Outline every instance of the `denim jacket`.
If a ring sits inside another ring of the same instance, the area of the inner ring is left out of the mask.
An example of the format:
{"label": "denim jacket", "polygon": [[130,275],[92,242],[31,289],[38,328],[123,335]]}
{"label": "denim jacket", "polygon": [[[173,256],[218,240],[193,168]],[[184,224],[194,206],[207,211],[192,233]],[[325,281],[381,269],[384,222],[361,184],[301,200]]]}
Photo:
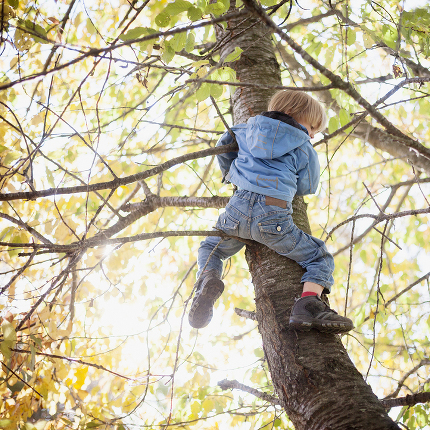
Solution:
{"label": "denim jacket", "polygon": [[[284,113],[278,112],[266,112],[249,119],[246,124],[240,124],[232,127],[240,150],[217,155],[218,161],[224,178],[238,187],[245,190],[273,197],[291,202],[295,194],[302,195],[315,193],[319,182],[320,168],[317,154],[310,142],[306,128]],[[219,140],[216,146],[220,146],[232,143],[233,139],[229,132],[225,132]]]}

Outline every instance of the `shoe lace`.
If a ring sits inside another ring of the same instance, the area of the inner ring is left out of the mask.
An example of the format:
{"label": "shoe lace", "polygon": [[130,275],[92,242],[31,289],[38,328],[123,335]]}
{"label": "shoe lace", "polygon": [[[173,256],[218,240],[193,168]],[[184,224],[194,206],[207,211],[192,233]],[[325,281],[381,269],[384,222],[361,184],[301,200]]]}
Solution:
{"label": "shoe lace", "polygon": [[335,314],[338,314],[335,310],[331,309],[329,305],[323,301],[323,302],[325,306],[325,311],[327,312],[331,312]]}

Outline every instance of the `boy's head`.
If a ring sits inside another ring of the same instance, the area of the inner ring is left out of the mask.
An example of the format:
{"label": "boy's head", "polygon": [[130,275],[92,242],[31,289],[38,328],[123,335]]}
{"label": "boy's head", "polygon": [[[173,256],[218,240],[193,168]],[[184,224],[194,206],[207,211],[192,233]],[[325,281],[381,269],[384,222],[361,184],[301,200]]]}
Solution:
{"label": "boy's head", "polygon": [[280,90],[270,100],[268,108],[269,111],[277,111],[282,112],[291,116],[298,122],[306,127],[312,138],[314,134],[325,129],[327,124],[327,116],[322,106],[319,102],[303,91],[289,90]]}

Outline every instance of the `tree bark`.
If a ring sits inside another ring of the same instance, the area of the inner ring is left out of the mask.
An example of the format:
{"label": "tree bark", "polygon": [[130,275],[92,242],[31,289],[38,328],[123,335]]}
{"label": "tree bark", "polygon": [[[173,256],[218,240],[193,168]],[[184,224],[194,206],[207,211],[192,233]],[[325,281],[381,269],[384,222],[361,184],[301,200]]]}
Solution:
{"label": "tree bark", "polygon": [[[255,290],[256,314],[263,345],[275,391],[283,407],[297,430],[346,429],[381,430],[399,428],[388,416],[384,408],[349,358],[338,336],[320,333],[313,330],[309,332],[298,332],[288,329],[288,318],[296,297],[300,296],[302,286],[300,281],[304,271],[298,264],[277,254],[261,244],[247,245],[246,256]],[[241,59],[231,65],[236,69],[238,79],[243,82],[263,82],[268,85],[279,85],[281,81],[279,66],[276,59],[270,33],[262,23],[250,16],[246,21],[242,18],[228,21],[227,29],[217,27],[217,40],[223,42],[220,57],[224,57],[238,46],[243,49]],[[232,110],[235,125],[267,109],[267,104],[273,92],[256,88],[239,88],[232,97]],[[295,198],[293,203],[295,224],[307,232],[311,232],[303,198]]]}

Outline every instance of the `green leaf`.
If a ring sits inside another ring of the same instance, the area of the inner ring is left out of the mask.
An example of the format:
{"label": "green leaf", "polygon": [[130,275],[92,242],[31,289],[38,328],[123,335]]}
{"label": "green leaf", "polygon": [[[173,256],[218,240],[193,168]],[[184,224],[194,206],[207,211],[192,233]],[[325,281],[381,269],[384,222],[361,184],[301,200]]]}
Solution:
{"label": "green leaf", "polygon": [[11,342],[16,342],[16,332],[14,327],[13,324],[7,321],[6,321],[2,324],[2,328],[4,341]]}
{"label": "green leaf", "polygon": [[350,122],[350,117],[346,110],[345,109],[341,109],[339,113],[339,115],[340,123],[342,127],[348,123]]}
{"label": "green leaf", "polygon": [[88,429],[100,427],[100,426],[104,424],[99,421],[95,421],[95,420],[87,424],[85,428]]}
{"label": "green leaf", "polygon": [[155,23],[160,27],[166,27],[170,22],[170,14],[165,10],[155,17]]}
{"label": "green leaf", "polygon": [[188,10],[194,6],[189,1],[183,0],[176,0],[176,1],[167,5],[165,9],[169,14],[174,16],[178,14]]}
{"label": "green leaf", "polygon": [[20,153],[16,151],[9,151],[5,157],[2,164],[6,166],[8,165],[14,161],[20,158]]}
{"label": "green leaf", "polygon": [[195,42],[195,34],[190,32],[187,36],[185,47],[186,52],[190,53],[194,50]]}
{"label": "green leaf", "polygon": [[235,47],[235,50],[229,54],[227,56],[224,60],[224,64],[225,63],[236,61],[240,58],[240,56],[243,51],[244,50],[239,47]]}
{"label": "green leaf", "polygon": [[220,85],[214,84],[210,84],[210,95],[211,95],[216,99],[217,99],[222,96],[223,92],[223,87]]}
{"label": "green leaf", "polygon": [[350,29],[348,29],[347,32],[347,45],[350,46],[354,44],[356,40],[356,32],[354,30]]}
{"label": "green leaf", "polygon": [[33,340],[34,343],[40,347],[42,344],[42,340],[39,338],[38,338],[32,334],[30,334],[30,339]]}
{"label": "green leaf", "polygon": [[43,44],[47,43],[45,40],[38,37],[33,34],[34,33],[36,33],[46,38],[47,37],[47,33],[45,29],[41,26],[29,20],[25,20],[25,27],[31,31],[32,33],[28,36],[32,37],[35,42],[38,42]]}
{"label": "green leaf", "polygon": [[15,227],[11,227],[4,228],[0,234],[0,241],[6,241],[11,235],[15,230]]}
{"label": "green leaf", "polygon": [[54,188],[55,186],[54,178],[52,173],[50,169],[47,168],[49,167],[45,167],[45,171],[48,182],[51,187]]}
{"label": "green leaf", "polygon": [[199,8],[193,6],[189,8],[187,12],[188,18],[192,21],[196,21],[202,18],[203,14],[203,10]]}
{"label": "green leaf", "polygon": [[225,6],[227,5],[221,1],[218,0],[216,3],[214,3],[207,5],[205,12],[213,15],[218,16],[224,13],[224,12],[229,8]]}
{"label": "green leaf", "polygon": [[31,356],[30,363],[30,370],[34,371],[35,367],[35,355],[36,351],[34,345],[30,345]]}
{"label": "green leaf", "polygon": [[337,117],[331,117],[329,121],[328,128],[329,134],[330,134],[336,131],[339,127],[339,121]]}
{"label": "green leaf", "polygon": [[170,41],[166,41],[164,45],[163,53],[161,59],[167,64],[172,60],[175,55],[175,51],[170,44]]}
{"label": "green leaf", "polygon": [[360,255],[361,260],[366,264],[367,262],[367,254],[366,250],[361,250]]}
{"label": "green leaf", "polygon": [[174,35],[172,39],[169,40],[169,43],[172,48],[177,52],[181,51],[185,46],[187,41],[187,35],[184,31],[183,33],[178,33]]}
{"label": "green leaf", "polygon": [[203,83],[196,93],[196,97],[198,101],[202,101],[209,97],[210,95],[210,85],[206,83]]}
{"label": "green leaf", "polygon": [[120,39],[124,41],[136,39],[140,38],[140,37],[155,33],[158,31],[148,27],[136,27],[119,36]]}
{"label": "green leaf", "polygon": [[8,0],[9,5],[13,8],[16,9],[18,8],[19,4],[19,0]]}
{"label": "green leaf", "polygon": [[11,349],[7,344],[6,342],[1,342],[0,345],[0,351],[5,359],[8,360],[11,358],[12,353]]}
{"label": "green leaf", "polygon": [[276,419],[275,419],[274,423],[274,427],[280,427],[282,423],[282,421],[278,418]]}

